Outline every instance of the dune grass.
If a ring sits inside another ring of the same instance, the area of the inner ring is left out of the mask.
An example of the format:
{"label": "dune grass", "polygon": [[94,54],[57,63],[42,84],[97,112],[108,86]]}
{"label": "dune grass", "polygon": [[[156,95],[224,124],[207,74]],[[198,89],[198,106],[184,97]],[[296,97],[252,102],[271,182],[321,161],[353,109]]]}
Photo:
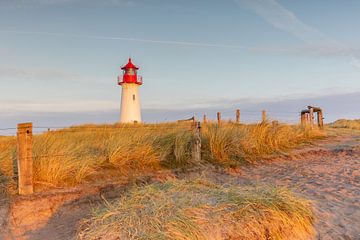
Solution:
{"label": "dune grass", "polygon": [[[79,126],[48,132],[42,134],[34,135],[33,143],[34,177],[35,183],[43,183],[55,186],[74,185],[82,182],[90,176],[98,173],[106,169],[115,169],[120,174],[125,175],[131,171],[139,174],[144,171],[148,172],[164,168],[173,168],[186,165],[191,155],[191,147],[192,135],[190,124],[174,124],[120,125],[88,125]],[[6,176],[14,176],[13,163],[16,162],[16,138],[12,137],[0,139],[0,171]]]}
{"label": "dune grass", "polygon": [[290,150],[299,145],[310,142],[316,139],[324,137],[324,133],[316,129],[303,128],[297,125],[290,125],[275,123],[266,123],[247,125],[239,125],[230,123],[225,125],[220,126],[213,124],[206,126],[203,130],[203,135],[204,155],[207,160],[213,163],[228,166],[238,166],[244,163],[253,163],[265,156],[276,153],[281,153]]}
{"label": "dune grass", "polygon": [[201,179],[194,181],[174,180],[163,183],[156,183],[145,186],[135,187],[118,200],[111,202],[106,202],[105,205],[95,210],[91,218],[84,221],[78,233],[78,239],[120,239],[129,240],[133,239],[166,240],[171,239],[196,240],[249,239],[294,239],[299,240],[311,239],[314,233],[312,224],[314,220],[311,203],[297,196],[285,189],[266,186],[260,187],[238,187],[230,185],[222,186]]}
{"label": "dune grass", "polygon": [[350,120],[345,119],[341,119],[329,124],[330,127],[335,128],[342,128],[351,129],[360,130],[360,119]]}
{"label": "dune grass", "polygon": [[[99,181],[101,174],[108,175],[108,171],[116,172],[117,176],[126,176],[133,174],[147,173],[163,169],[186,168],[194,166],[191,156],[193,136],[190,123],[166,123],[168,124],[106,125],[85,125],[34,135],[33,155],[34,161],[34,179],[36,184],[47,184],[51,186],[58,186],[75,185],[89,180]],[[252,163],[266,155],[282,152],[322,136],[321,132],[283,124],[267,123],[248,125],[225,123],[219,127],[215,124],[209,123],[202,127],[202,153],[203,164],[215,164],[228,167],[237,166],[246,163]],[[0,138],[0,174],[10,180],[14,175],[13,164],[16,160],[16,138],[12,137]]]}
{"label": "dune grass", "polygon": [[12,179],[14,175],[14,162],[13,162],[16,158],[16,138],[14,137],[5,137],[1,136],[0,139],[0,200],[3,199],[7,198],[11,191],[15,186],[13,179]]}

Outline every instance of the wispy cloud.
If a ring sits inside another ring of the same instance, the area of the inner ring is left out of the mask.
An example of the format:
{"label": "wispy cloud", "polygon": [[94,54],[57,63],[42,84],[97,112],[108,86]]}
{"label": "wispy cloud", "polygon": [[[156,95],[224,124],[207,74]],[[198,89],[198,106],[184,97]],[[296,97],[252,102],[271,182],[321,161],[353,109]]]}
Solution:
{"label": "wispy cloud", "polygon": [[257,47],[249,49],[250,51],[255,53],[270,54],[293,55],[301,56],[302,55],[308,56],[329,57],[351,57],[355,58],[360,56],[360,48],[354,47],[348,47],[337,45],[330,46],[328,45],[320,45],[322,44],[317,45],[311,44],[313,45],[290,46],[269,46]]}
{"label": "wispy cloud", "polygon": [[226,48],[235,49],[240,49],[257,53],[280,54],[302,54],[328,57],[329,56],[339,57],[344,56],[360,56],[360,48],[352,48],[343,46],[333,41],[327,40],[321,44],[319,40],[315,41],[311,44],[308,44],[304,46],[284,46],[280,47],[274,46],[264,46],[250,47],[239,45],[216,44],[203,42],[182,41],[168,40],[159,40],[128,37],[111,36],[89,35],[84,34],[62,33],[48,32],[30,31],[6,31],[0,30],[0,33],[10,34],[33,35],[60,37],[81,38],[90,39],[120,41],[138,42],[142,43],[159,44],[194,47]]}
{"label": "wispy cloud", "polygon": [[89,35],[81,34],[61,33],[49,32],[27,31],[0,31],[0,33],[17,34],[35,35],[39,35],[59,37],[63,37],[84,38],[91,39],[108,40],[129,41],[136,42],[140,42],[157,44],[178,45],[183,46],[204,47],[227,48],[247,49],[246,47],[239,45],[233,45],[217,44],[201,42],[183,41],[161,40],[148,39],[138,38],[127,37],[109,36]]}
{"label": "wispy cloud", "polygon": [[1,31],[0,29],[0,33],[16,34],[27,35],[38,35],[58,37],[84,38],[88,39],[92,39],[105,40],[138,42],[154,44],[176,45],[180,46],[197,47],[225,48],[241,49],[252,52],[258,53],[281,54],[305,54],[325,56],[346,56],[354,52],[360,54],[360,49],[354,48],[346,48],[338,46],[327,47],[322,45],[317,46],[313,45],[284,47],[277,47],[273,46],[265,47],[257,46],[259,47],[248,47],[241,45],[235,45],[217,44],[201,42],[183,41],[161,40],[127,37],[104,36],[94,35],[79,34],[67,33],[43,32],[35,31]]}
{"label": "wispy cloud", "polygon": [[[123,41],[163,45],[195,47],[225,48],[234,49],[240,49],[256,53],[275,54],[304,55],[309,56],[332,57],[351,57],[350,64],[356,67],[359,65],[353,63],[355,59],[360,58],[360,47],[352,47],[346,46],[327,36],[317,29],[308,24],[304,23],[301,19],[292,12],[284,7],[275,0],[233,0],[243,7],[249,9],[262,18],[272,26],[278,29],[289,33],[306,43],[306,45],[298,46],[263,46],[249,47],[241,45],[231,45],[206,42],[181,41],[177,40],[157,39],[153,39],[119,36],[105,36],[76,33],[49,32],[33,31],[8,31],[0,30],[0,33],[9,34],[32,35],[61,37],[106,40],[111,41]],[[20,4],[32,2],[40,4],[55,4],[78,3],[84,3],[99,2],[95,0],[11,0]],[[134,4],[138,1],[114,0],[105,0],[101,3],[114,4],[120,4],[129,3]]]}
{"label": "wispy cloud", "polygon": [[85,101],[87,100],[68,100],[66,101],[53,101],[39,102],[35,101],[17,102],[10,102],[2,101],[0,104],[0,112],[3,113],[17,114],[27,112],[51,113],[62,112],[80,112],[99,111],[97,112],[114,110],[119,107],[119,103],[116,101],[91,100]]}
{"label": "wispy cloud", "polygon": [[132,5],[136,2],[133,0],[100,0],[102,1],[94,0],[3,0],[1,1],[0,2],[0,6],[15,7],[20,7],[18,8],[25,7],[47,6],[58,5],[68,5],[85,4],[89,6],[94,5]]}
{"label": "wispy cloud", "polygon": [[102,84],[101,77],[88,76],[84,76],[76,73],[69,72],[65,70],[54,69],[48,68],[32,68],[10,67],[0,67],[0,84],[9,79],[14,80],[12,79],[17,79],[17,81],[27,81],[30,79],[33,83],[34,81],[41,82],[46,82],[57,81],[61,80],[61,82],[67,82],[65,83],[72,82],[98,84]]}
{"label": "wispy cloud", "polygon": [[0,67],[0,78],[3,77],[20,77],[24,78],[49,79],[78,79],[82,77],[79,75],[63,71],[51,69],[30,68],[8,67]]}
{"label": "wispy cloud", "polygon": [[323,44],[335,44],[335,42],[328,38],[322,33],[318,30],[311,26],[306,24],[299,19],[295,14],[284,7],[274,0],[235,0],[239,3],[248,8],[254,12],[261,17],[270,24],[276,28],[292,34],[302,40],[310,44],[313,44],[317,42]]}
{"label": "wispy cloud", "polygon": [[273,47],[263,48],[257,48],[252,51],[266,51],[275,53],[275,52],[284,54],[307,54],[325,56],[344,56],[351,57],[351,65],[358,67],[358,64],[352,64],[357,57],[360,56],[360,48],[353,48],[346,46],[327,36],[317,29],[308,24],[307,24],[302,21],[292,12],[284,7],[275,0],[233,0],[236,2],[249,9],[262,18],[271,25],[277,29],[287,32],[292,35],[305,42],[308,45],[304,47],[280,48]]}

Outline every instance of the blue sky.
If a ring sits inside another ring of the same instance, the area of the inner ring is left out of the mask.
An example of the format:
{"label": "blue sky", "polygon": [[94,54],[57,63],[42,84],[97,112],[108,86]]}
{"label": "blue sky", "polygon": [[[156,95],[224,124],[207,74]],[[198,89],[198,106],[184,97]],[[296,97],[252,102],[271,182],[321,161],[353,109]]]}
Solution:
{"label": "blue sky", "polygon": [[[116,85],[116,77],[120,72],[120,68],[130,55],[139,67],[145,83],[141,88],[142,106],[146,110],[192,110],[196,114],[201,114],[196,110],[216,107],[223,109],[254,103],[321,98],[327,95],[337,97],[360,92],[360,28],[359,1],[321,0],[317,1],[273,0],[205,0],[201,1],[175,0],[16,0],[0,0],[0,7],[0,114],[15,121],[21,120],[15,116],[27,116],[30,121],[32,114],[117,112],[120,100],[120,87]],[[354,114],[343,117],[356,117],[360,110],[356,108]],[[167,119],[164,112],[157,120]],[[343,103],[338,109],[346,108],[347,103]],[[110,117],[109,121],[116,121],[116,117]],[[0,125],[6,124],[0,120]]]}

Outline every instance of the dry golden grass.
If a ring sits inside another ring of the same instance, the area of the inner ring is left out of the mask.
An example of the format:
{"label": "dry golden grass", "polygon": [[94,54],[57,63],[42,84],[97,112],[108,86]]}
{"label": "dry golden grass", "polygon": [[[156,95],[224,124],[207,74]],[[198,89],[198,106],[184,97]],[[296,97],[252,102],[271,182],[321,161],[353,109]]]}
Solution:
{"label": "dry golden grass", "polygon": [[[190,163],[192,134],[190,124],[184,124],[112,125],[87,125],[75,127],[34,135],[33,153],[34,163],[34,179],[35,183],[49,184],[55,186],[74,185],[82,182],[92,175],[100,172],[104,169],[114,169],[121,174],[125,175],[131,171],[139,174],[145,171],[147,172],[166,167],[172,167],[184,166],[188,163]],[[13,176],[13,162],[16,161],[16,139],[12,137],[0,139],[0,171],[5,176]]]}
{"label": "dry golden grass", "polygon": [[14,185],[14,181],[13,183],[12,178],[14,175],[14,161],[16,161],[16,138],[14,137],[0,137],[0,200],[6,197],[15,186]]}
{"label": "dry golden grass", "polygon": [[204,153],[209,161],[228,166],[238,165],[242,163],[251,163],[266,155],[287,151],[301,144],[310,142],[315,139],[321,138],[325,136],[323,132],[316,129],[303,128],[297,125],[290,125],[275,123],[266,123],[247,125],[241,125],[228,123],[220,126],[214,124],[210,124],[204,127],[203,130]]}
{"label": "dry golden grass", "polygon": [[[117,202],[109,203],[97,212],[80,234],[78,238],[91,239],[109,239],[118,237],[124,239],[271,239],[306,239],[313,234],[312,224],[313,218],[312,211],[308,202],[296,197],[286,190],[270,188],[236,188],[231,186],[225,187],[199,180],[194,182],[174,181],[135,188]],[[162,169],[188,168],[198,164],[192,161],[193,134],[189,123],[171,123],[167,124],[107,125],[85,125],[34,135],[33,155],[34,159],[34,176],[35,186],[71,186],[89,181],[97,182],[108,179],[110,174],[116,173],[111,179],[145,174]],[[322,136],[322,132],[289,125],[267,123],[248,125],[224,123],[220,126],[208,122],[201,130],[203,164],[214,164],[227,167],[247,163],[252,163],[266,155],[283,152]],[[6,194],[16,185],[13,179],[15,175],[13,166],[16,161],[16,137],[0,137],[0,190]]]}
{"label": "dry golden grass", "polygon": [[[191,155],[193,136],[190,123],[169,123],[167,124],[109,125],[85,125],[39,134],[34,136],[33,154],[34,158],[34,179],[36,184],[45,184],[56,186],[74,185],[88,180],[94,175],[94,181],[101,179],[101,174],[106,175],[106,170],[110,169],[117,172],[118,176],[126,176],[130,174],[154,171],[165,168],[185,168],[193,166]],[[203,153],[203,162],[231,166],[253,162],[265,155],[285,151],[323,135],[319,132],[288,125],[267,123],[251,125],[240,125],[225,123],[219,127],[215,124],[210,123],[202,127]],[[16,159],[16,138],[12,137],[0,138],[0,175],[10,179],[13,175],[13,163]]]}
{"label": "dry golden grass", "polygon": [[134,239],[165,240],[172,239],[191,240],[195,239],[202,240],[242,239],[246,240],[261,239],[281,239],[296,240],[309,239],[313,238],[314,230],[312,225],[314,220],[312,208],[310,202],[294,195],[286,189],[269,187],[251,187],[221,186],[204,180],[188,181],[173,180],[163,183],[157,183],[145,186],[135,187],[118,200],[113,202],[106,202],[104,206],[94,211],[93,216],[84,222],[78,234],[78,239],[120,239],[129,240]]}
{"label": "dry golden grass", "polygon": [[342,119],[338,120],[333,123],[329,124],[330,127],[337,128],[344,128],[351,129],[360,130],[360,119],[350,120],[345,119]]}

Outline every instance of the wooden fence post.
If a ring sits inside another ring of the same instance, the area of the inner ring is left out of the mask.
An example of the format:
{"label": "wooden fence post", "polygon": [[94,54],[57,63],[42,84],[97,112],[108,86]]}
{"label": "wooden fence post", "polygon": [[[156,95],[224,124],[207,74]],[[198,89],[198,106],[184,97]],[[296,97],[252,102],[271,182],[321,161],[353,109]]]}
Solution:
{"label": "wooden fence post", "polygon": [[203,124],[206,124],[207,122],[207,117],[204,113],[203,120]]}
{"label": "wooden fence post", "polygon": [[33,127],[32,123],[22,123],[17,126],[18,131],[17,132],[17,153],[18,181],[18,190],[20,195],[28,195],[33,193],[33,167],[32,144],[32,135]]}
{"label": "wooden fence post", "polygon": [[237,109],[236,112],[236,123],[238,123],[239,125],[240,121],[240,109]]}
{"label": "wooden fence post", "polygon": [[320,112],[319,110],[317,114],[318,120],[318,125],[320,129],[323,129],[323,114],[321,109]]}
{"label": "wooden fence post", "polygon": [[200,133],[201,129],[201,125],[199,121],[198,123],[197,121],[194,133],[194,142],[192,154],[193,160],[196,163],[200,163],[201,161],[201,137]]}
{"label": "wooden fence post", "polygon": [[191,128],[194,129],[196,128],[196,120],[194,115],[193,117],[189,119],[192,121],[191,124]]}
{"label": "wooden fence post", "polygon": [[309,110],[310,114],[309,112],[310,117],[309,115],[310,121],[310,127],[313,128],[314,122],[314,112],[312,107],[310,107]]}
{"label": "wooden fence post", "polygon": [[320,126],[323,130],[324,126],[324,116],[322,111],[320,111],[321,115],[320,120]]}
{"label": "wooden fence post", "polygon": [[219,112],[217,112],[217,115],[218,125],[222,124],[221,123],[221,113]]}
{"label": "wooden fence post", "polygon": [[266,121],[267,115],[266,117],[266,112],[264,109],[262,112],[262,122],[266,122]]}

